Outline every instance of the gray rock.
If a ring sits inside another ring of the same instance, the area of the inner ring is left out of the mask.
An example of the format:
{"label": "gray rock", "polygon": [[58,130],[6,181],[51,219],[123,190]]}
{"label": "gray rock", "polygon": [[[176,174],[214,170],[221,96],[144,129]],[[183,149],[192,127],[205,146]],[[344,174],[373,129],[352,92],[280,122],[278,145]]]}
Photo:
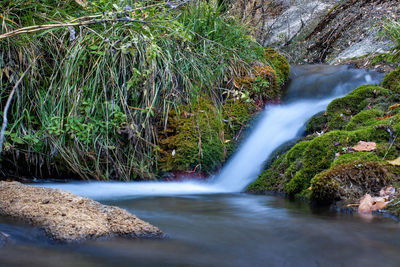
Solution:
{"label": "gray rock", "polygon": [[264,45],[273,46],[277,46],[284,45],[289,40],[290,40],[300,33],[303,27],[307,26],[318,20],[320,16],[324,14],[338,2],[337,0],[330,1],[306,0],[296,0],[291,3],[288,9],[279,16],[268,20],[264,29],[267,34]]}
{"label": "gray rock", "polygon": [[336,56],[333,60],[328,63],[333,64],[337,64],[350,59],[362,57],[369,54],[374,53],[387,53],[395,46],[388,41],[378,38],[379,34],[377,30],[373,30],[363,39],[359,42],[352,45],[346,49]]}
{"label": "gray rock", "polygon": [[46,234],[55,240],[63,242],[75,242],[90,239],[118,236],[133,238],[164,238],[165,236],[161,230],[154,226],[141,220],[132,214],[125,210],[117,207],[104,205],[90,199],[78,196],[66,191],[55,189],[30,186],[15,182],[0,182],[0,215],[16,218],[40,227],[44,230]]}

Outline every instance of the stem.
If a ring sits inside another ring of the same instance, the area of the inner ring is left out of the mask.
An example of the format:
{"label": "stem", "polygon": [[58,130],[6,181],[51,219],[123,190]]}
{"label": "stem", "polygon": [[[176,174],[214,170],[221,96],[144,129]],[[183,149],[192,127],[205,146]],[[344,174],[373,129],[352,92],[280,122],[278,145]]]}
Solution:
{"label": "stem", "polygon": [[24,77],[31,67],[33,65],[29,65],[27,69],[25,71],[21,76],[14,86],[8,98],[4,109],[3,116],[3,122],[0,134],[0,158],[1,156],[6,128],[8,123],[7,114],[12,101],[14,95],[19,85],[22,81]]}

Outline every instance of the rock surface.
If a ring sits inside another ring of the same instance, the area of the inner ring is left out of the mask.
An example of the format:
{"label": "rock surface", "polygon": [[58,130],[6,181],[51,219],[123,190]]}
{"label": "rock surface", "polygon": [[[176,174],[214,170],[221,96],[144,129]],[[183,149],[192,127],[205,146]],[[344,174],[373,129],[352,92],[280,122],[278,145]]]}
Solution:
{"label": "rock surface", "polygon": [[[319,63],[342,64],[354,63],[350,61],[390,51],[393,47],[393,43],[381,36],[385,20],[397,20],[400,13],[400,1],[396,0],[311,0],[294,0],[290,1],[280,0],[237,0],[232,12],[251,24],[256,28],[254,34],[258,41],[265,46],[278,48],[287,55],[292,63]],[[369,63],[367,59],[356,62],[357,65]]]}
{"label": "rock surface", "polygon": [[66,191],[55,189],[37,187],[24,185],[17,182],[0,182],[0,215],[13,217],[27,222],[40,227],[54,240],[64,242],[75,242],[89,239],[104,238],[116,236],[135,238],[164,238],[163,232],[156,227],[139,219],[135,216],[123,209],[116,207],[104,205],[90,199],[78,196]]}

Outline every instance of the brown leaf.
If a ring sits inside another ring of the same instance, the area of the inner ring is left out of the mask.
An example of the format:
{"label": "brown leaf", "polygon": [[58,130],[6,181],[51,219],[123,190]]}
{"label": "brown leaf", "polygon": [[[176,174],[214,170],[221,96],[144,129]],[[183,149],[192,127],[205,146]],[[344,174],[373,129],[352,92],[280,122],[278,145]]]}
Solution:
{"label": "brown leaf", "polygon": [[400,166],[400,157],[397,158],[397,159],[390,161],[387,162],[390,164],[396,166]]}
{"label": "brown leaf", "polygon": [[359,142],[356,146],[352,147],[353,150],[357,152],[367,152],[372,151],[376,149],[376,144],[375,142],[371,142],[359,141]]}
{"label": "brown leaf", "polygon": [[371,196],[372,195],[366,194],[360,200],[360,204],[358,208],[358,212],[361,213],[371,213],[372,211],[372,206],[373,206],[375,201],[374,200]]}
{"label": "brown leaf", "polygon": [[85,8],[86,8],[88,4],[87,0],[74,0],[77,4]]}
{"label": "brown leaf", "polygon": [[375,204],[372,205],[372,211],[384,209],[388,204],[388,202],[380,201],[376,201]]}

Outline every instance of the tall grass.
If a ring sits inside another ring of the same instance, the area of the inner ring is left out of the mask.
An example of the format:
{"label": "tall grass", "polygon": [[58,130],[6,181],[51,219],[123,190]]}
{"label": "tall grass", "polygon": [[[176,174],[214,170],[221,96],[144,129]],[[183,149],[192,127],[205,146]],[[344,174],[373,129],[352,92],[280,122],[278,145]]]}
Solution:
{"label": "tall grass", "polygon": [[387,21],[383,24],[384,32],[383,30],[383,35],[389,39],[394,45],[394,47],[391,54],[391,61],[399,61],[400,59],[400,21],[390,20],[385,20]]}
{"label": "tall grass", "polygon": [[32,34],[24,34],[0,41],[0,109],[2,110],[12,86],[26,68],[32,64],[31,69],[18,90],[10,115],[2,166],[3,175],[29,175],[39,177],[62,175],[76,175],[82,178],[131,180],[136,179],[153,179],[158,154],[163,153],[158,146],[157,128],[168,123],[168,114],[171,109],[179,109],[180,104],[189,104],[200,95],[209,95],[217,104],[224,101],[224,91],[228,89],[236,73],[248,70],[251,62],[263,60],[263,48],[249,37],[246,30],[232,18],[220,12],[214,3],[192,2],[174,9],[169,8],[181,2],[149,4],[145,2],[108,0],[91,1],[86,9],[71,0],[62,1],[48,0],[35,1],[21,0],[0,0],[1,33],[28,26],[50,23],[63,23],[85,16],[95,15],[110,18],[125,16],[140,20],[173,20],[168,23],[143,24],[130,22],[101,23],[83,27],[53,29]]}

